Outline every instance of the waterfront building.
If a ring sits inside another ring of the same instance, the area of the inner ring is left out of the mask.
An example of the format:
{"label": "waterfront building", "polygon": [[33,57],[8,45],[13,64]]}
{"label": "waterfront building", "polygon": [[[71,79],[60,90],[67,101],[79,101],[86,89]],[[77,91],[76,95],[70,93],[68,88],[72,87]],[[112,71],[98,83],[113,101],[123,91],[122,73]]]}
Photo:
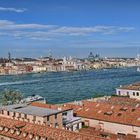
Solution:
{"label": "waterfront building", "polygon": [[140,100],[140,82],[138,82],[128,85],[126,85],[122,86],[122,85],[116,89],[116,94],[119,96],[129,96],[130,98],[134,98]]}
{"label": "waterfront building", "polygon": [[90,60],[94,60],[95,57],[91,51],[88,56],[89,61]]}
{"label": "waterfront building", "polygon": [[51,64],[47,64],[46,67],[47,71],[52,72],[58,72],[63,71],[63,67],[62,64],[56,63],[49,63]]}
{"label": "waterfront building", "polygon": [[0,75],[1,75],[5,74],[5,70],[4,67],[1,66],[0,69]]}
{"label": "waterfront building", "polygon": [[34,65],[33,66],[33,72],[36,72],[34,73],[39,72],[43,72],[47,71],[47,70],[46,66]]}
{"label": "waterfront building", "polygon": [[63,67],[63,71],[72,71],[76,70],[76,64],[74,60],[73,61],[72,57],[66,58],[68,57],[64,57],[63,60],[63,64],[62,62]]}
{"label": "waterfront building", "polygon": [[88,56],[88,60],[91,61],[96,61],[100,59],[100,55],[98,54],[94,55],[91,51]]}
{"label": "waterfront building", "polygon": [[14,64],[10,62],[9,62],[5,63],[6,68],[7,67],[11,67],[15,65]]}
{"label": "waterfront building", "polygon": [[74,59],[75,63],[75,68],[78,72],[80,70],[85,70],[86,68],[84,61],[83,61],[79,59]]}
{"label": "waterfront building", "polygon": [[62,59],[58,59],[47,57],[42,57],[38,59],[28,58],[18,59],[20,58],[13,59],[12,58],[10,62],[8,59],[0,58],[0,73],[1,75],[10,74],[19,74],[35,72],[44,72],[49,71],[53,72],[66,71],[71,71],[86,70],[93,69],[112,68],[125,67],[134,66],[138,66],[139,61],[134,59],[118,58],[111,58],[101,59],[99,55],[95,55],[95,56],[91,53],[90,52],[89,59],[81,59],[69,57],[65,57]]}

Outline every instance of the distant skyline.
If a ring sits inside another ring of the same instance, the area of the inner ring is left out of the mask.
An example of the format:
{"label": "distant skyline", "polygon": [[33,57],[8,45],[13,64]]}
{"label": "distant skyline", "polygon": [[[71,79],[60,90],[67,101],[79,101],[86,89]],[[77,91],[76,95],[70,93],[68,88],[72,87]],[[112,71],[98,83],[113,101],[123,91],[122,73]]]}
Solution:
{"label": "distant skyline", "polygon": [[0,57],[7,56],[10,51],[14,57],[34,57],[47,56],[51,48],[53,57],[71,56],[78,57],[84,57],[88,55],[91,50],[94,54],[98,53],[102,56],[112,57],[110,56],[119,57],[136,57],[136,55],[140,53],[140,2],[139,0],[71,0],[25,0],[21,1],[17,0],[1,0],[0,3]]}

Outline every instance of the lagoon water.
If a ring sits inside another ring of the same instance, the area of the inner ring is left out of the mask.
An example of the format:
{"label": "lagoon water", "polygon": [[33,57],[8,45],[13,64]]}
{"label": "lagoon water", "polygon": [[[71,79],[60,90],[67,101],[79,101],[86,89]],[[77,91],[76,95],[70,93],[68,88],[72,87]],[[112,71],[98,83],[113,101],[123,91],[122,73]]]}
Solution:
{"label": "lagoon water", "polygon": [[49,73],[27,74],[23,75],[5,76],[0,76],[0,91],[2,91],[6,88],[11,89],[18,89],[22,92],[25,97],[29,95],[36,94],[38,94],[46,98],[49,103],[62,103],[76,100],[87,99],[99,94],[109,95],[115,93],[115,88],[121,85],[128,84],[135,82],[140,81],[140,72],[136,72],[136,68],[125,68],[120,69],[115,69],[86,71],[72,72],[67,72]]}

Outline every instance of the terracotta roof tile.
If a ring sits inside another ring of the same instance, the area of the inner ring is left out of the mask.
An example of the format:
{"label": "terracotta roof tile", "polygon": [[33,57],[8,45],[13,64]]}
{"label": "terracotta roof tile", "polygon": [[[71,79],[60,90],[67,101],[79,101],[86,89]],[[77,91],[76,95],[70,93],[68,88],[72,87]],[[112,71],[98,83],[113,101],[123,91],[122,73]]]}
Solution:
{"label": "terracotta roof tile", "polygon": [[[11,119],[0,117],[0,127],[6,128],[9,131],[1,130],[0,131],[0,135],[2,135],[13,138],[20,140],[30,140],[29,134],[30,135],[32,135],[34,140],[36,136],[40,137],[47,137],[48,139],[59,140],[106,140],[103,138],[94,136],[81,133],[74,132],[68,131],[61,129],[52,128],[47,126],[42,126],[40,125],[27,123]],[[10,131],[11,129],[15,131],[14,132],[13,135]],[[19,135],[16,134],[16,131],[20,132],[19,133]],[[25,137],[22,135],[27,134],[27,136]],[[19,125],[20,123],[20,127],[19,129]],[[18,125],[18,129],[17,127]]]}
{"label": "terracotta roof tile", "polygon": [[95,119],[105,121],[116,123],[119,123],[129,125],[140,126],[140,107],[135,107],[135,108],[130,106],[126,106],[116,105],[112,106],[112,104],[106,103],[100,103],[88,101],[83,101],[83,105],[82,106],[78,105],[70,104],[66,104],[66,106],[74,109],[74,112],[77,116],[85,118]]}

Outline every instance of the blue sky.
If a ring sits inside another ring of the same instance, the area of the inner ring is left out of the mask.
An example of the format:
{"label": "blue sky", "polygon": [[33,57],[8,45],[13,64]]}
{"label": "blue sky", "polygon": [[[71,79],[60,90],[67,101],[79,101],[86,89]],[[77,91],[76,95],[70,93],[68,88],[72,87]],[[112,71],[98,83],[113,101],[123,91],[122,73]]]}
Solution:
{"label": "blue sky", "polygon": [[0,0],[0,56],[6,56],[9,51],[13,54],[14,57],[26,57],[33,56],[31,57],[48,56],[48,50],[51,49],[54,56],[59,57],[69,55],[81,57],[85,57],[91,50],[94,53],[98,53],[102,56],[116,56],[133,57],[140,53],[140,1],[138,0]]}

